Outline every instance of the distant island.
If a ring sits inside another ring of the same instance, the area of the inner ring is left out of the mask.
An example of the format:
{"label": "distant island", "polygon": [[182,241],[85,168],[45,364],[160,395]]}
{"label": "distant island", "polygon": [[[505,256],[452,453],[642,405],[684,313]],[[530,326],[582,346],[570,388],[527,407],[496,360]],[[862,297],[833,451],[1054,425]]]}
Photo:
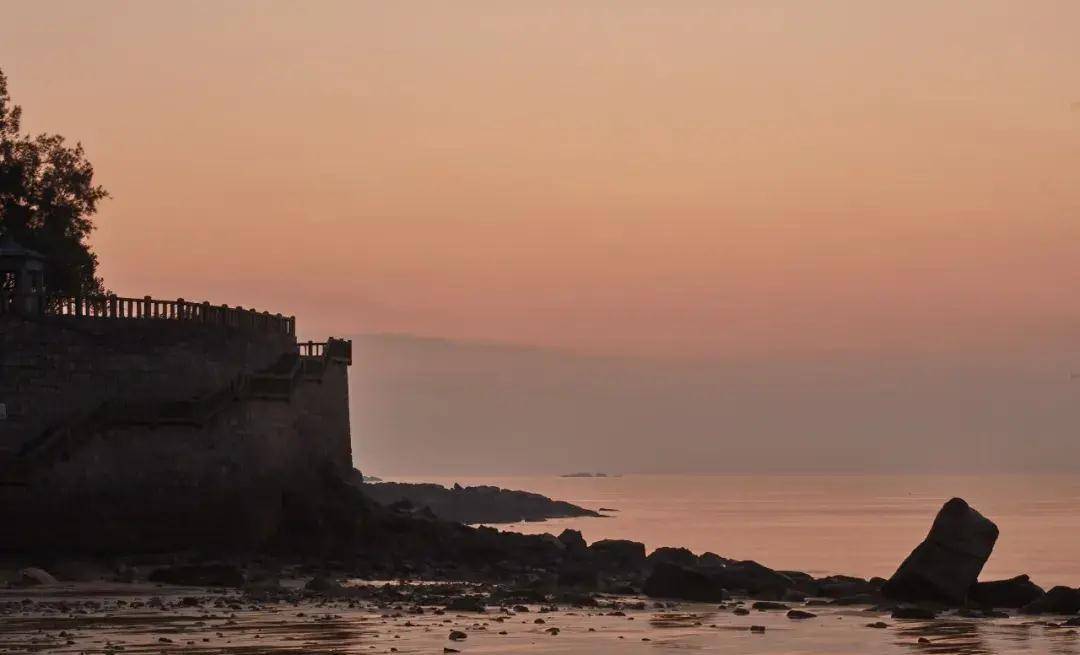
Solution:
{"label": "distant island", "polygon": [[463,487],[457,484],[450,488],[430,483],[409,483],[382,482],[362,484],[362,488],[367,497],[382,505],[400,510],[405,509],[416,511],[428,510],[439,519],[467,524],[492,523],[514,523],[522,521],[541,521],[554,518],[592,517],[603,517],[600,513],[564,501],[554,500],[536,493],[503,489],[493,486]]}
{"label": "distant island", "polygon": [[573,473],[565,474],[559,476],[565,478],[606,478],[610,476],[606,473],[600,472],[577,472]]}

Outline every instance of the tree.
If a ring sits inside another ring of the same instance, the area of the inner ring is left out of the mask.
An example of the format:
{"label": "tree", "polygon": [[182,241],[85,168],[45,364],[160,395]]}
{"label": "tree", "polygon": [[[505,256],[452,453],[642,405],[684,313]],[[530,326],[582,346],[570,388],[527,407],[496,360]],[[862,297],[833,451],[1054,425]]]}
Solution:
{"label": "tree", "polygon": [[8,237],[47,256],[47,283],[51,291],[71,295],[90,295],[104,293],[103,281],[97,274],[98,260],[86,240],[94,228],[92,217],[96,213],[98,202],[108,197],[107,190],[93,182],[94,168],[86,158],[81,142],[71,147],[62,136],[49,134],[21,135],[21,108],[11,102],[4,73],[0,69],[0,238]]}

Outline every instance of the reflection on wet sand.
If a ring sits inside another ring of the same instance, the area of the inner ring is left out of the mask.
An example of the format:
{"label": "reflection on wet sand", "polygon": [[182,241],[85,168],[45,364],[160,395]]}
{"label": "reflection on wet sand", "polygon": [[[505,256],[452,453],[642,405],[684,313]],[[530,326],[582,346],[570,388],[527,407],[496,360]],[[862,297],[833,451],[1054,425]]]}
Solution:
{"label": "reflection on wet sand", "polygon": [[1050,621],[952,620],[937,620],[922,622],[899,622],[896,628],[896,645],[903,645],[919,653],[932,653],[954,655],[979,655],[1012,652],[1036,652],[1070,654],[1080,653],[1080,637],[1075,630]]}
{"label": "reflection on wet sand", "polygon": [[[935,621],[896,620],[868,607],[815,605],[813,618],[792,621],[784,610],[742,612],[750,603],[661,603],[624,597],[598,597],[598,605],[489,607],[487,612],[457,612],[410,599],[408,586],[393,586],[390,600],[347,598],[260,601],[233,593],[207,594],[206,590],[186,588],[113,589],[107,594],[78,596],[78,589],[23,595],[12,590],[0,591],[0,655],[46,653],[104,655],[202,653],[219,655],[405,653],[459,652],[464,654],[539,653],[543,654],[697,652],[772,655],[912,653],[969,655],[1027,653],[1079,654],[1080,644],[1075,629],[1047,620],[1036,621],[1025,617],[968,620],[951,615]],[[451,640],[451,630],[465,635]]]}

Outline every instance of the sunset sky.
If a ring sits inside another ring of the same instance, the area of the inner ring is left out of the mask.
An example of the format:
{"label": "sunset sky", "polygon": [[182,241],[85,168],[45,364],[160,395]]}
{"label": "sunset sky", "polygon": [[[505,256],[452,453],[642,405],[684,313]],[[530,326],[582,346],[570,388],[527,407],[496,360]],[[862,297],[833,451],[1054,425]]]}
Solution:
{"label": "sunset sky", "polygon": [[1080,4],[1074,0],[1006,1],[733,0],[722,2],[271,2],[24,2],[6,4],[0,24],[0,62],[29,130],[57,132],[82,141],[112,199],[102,206],[94,239],[107,285],[119,294],[205,299],[296,314],[305,336],[386,332],[531,344],[586,353],[712,357],[732,354],[988,348],[1077,333],[1080,317]]}

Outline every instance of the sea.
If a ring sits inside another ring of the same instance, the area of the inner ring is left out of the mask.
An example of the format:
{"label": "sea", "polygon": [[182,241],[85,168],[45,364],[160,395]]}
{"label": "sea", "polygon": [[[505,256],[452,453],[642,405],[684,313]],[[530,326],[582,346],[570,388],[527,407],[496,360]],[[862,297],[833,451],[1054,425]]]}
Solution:
{"label": "sea", "polygon": [[393,478],[398,481],[493,486],[534,492],[596,510],[608,509],[604,518],[576,518],[497,525],[500,530],[557,534],[567,527],[581,531],[587,542],[609,538],[640,540],[650,550],[663,546],[679,546],[736,559],[750,559],[775,569],[804,571],[816,576],[831,574],[888,577],[926,534],[939,507],[950,498],[959,496],[997,524],[1001,534],[980,579],[988,580],[1027,574],[1045,589],[1055,585],[1080,586],[1080,476],[1049,475],[624,475],[601,477],[505,476]]}

